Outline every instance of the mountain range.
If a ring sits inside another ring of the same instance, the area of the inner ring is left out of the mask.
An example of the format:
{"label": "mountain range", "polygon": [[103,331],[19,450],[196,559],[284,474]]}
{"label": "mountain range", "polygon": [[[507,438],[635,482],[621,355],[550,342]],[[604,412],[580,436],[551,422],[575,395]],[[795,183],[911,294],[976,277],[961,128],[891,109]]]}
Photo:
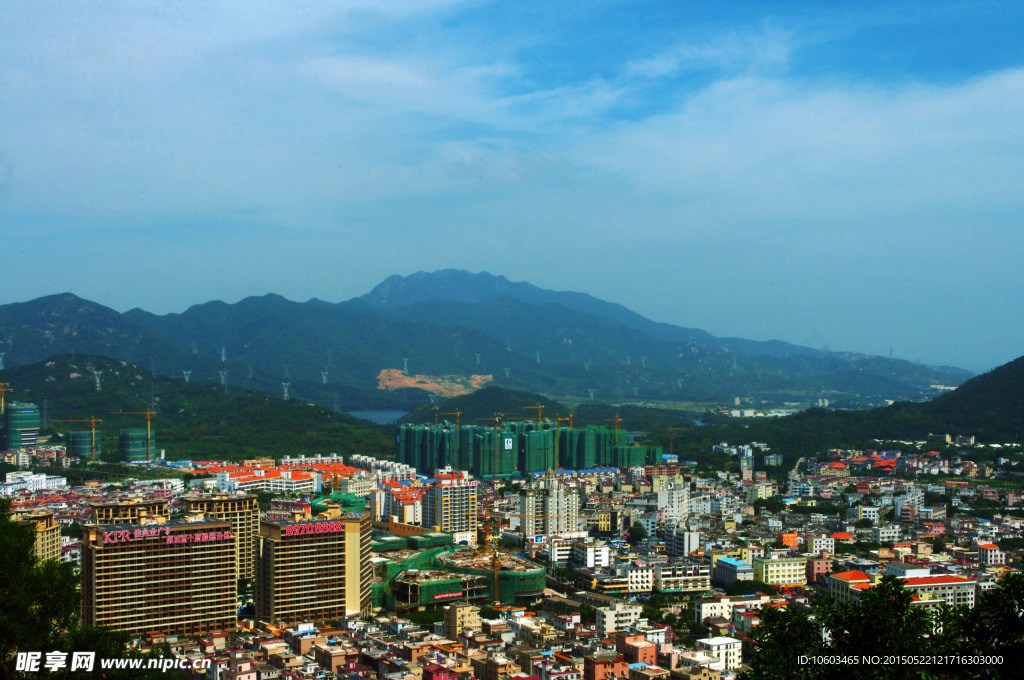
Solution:
{"label": "mountain range", "polygon": [[933,385],[956,386],[972,375],[968,371],[861,354],[823,351],[776,341],[762,342],[712,336],[704,331],[651,321],[624,307],[580,293],[550,291],[485,273],[446,270],[390,277],[363,296],[334,304],[316,299],[296,303],[274,294],[247,298],[233,304],[215,301],[198,304],[179,314],[156,315],[138,308],[122,313],[66,293],[0,307],[0,352],[7,367],[37,362],[57,354],[107,356],[182,380],[187,370],[193,380],[248,387],[280,395],[286,386],[292,396],[343,410],[373,408],[410,409],[434,396],[452,396],[488,384],[546,394],[570,402],[730,402],[738,396],[752,403],[814,402],[824,398],[837,405],[863,407],[893,399],[920,400],[936,395]]}

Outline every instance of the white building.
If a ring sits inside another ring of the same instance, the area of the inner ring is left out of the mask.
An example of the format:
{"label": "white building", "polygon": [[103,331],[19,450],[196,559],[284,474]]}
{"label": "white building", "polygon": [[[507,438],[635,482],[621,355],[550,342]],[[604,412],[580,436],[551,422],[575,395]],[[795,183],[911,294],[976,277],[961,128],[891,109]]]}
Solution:
{"label": "white building", "polygon": [[673,481],[668,483],[664,489],[657,492],[657,508],[663,522],[673,523],[687,519],[689,512],[689,489],[688,484]]}
{"label": "white building", "polygon": [[610,548],[602,542],[582,543],[577,542],[572,544],[571,549],[570,561],[578,568],[587,568],[592,569],[610,566]]}
{"label": "white building", "polygon": [[43,474],[35,474],[25,471],[7,472],[4,484],[0,484],[0,496],[9,496],[23,492],[33,493],[38,491],[63,489],[67,487],[67,480],[63,477],[50,476]]}
{"label": "white building", "polygon": [[655,564],[654,587],[655,591],[665,593],[696,593],[710,591],[710,569],[708,565],[689,562],[672,564]]}
{"label": "white building", "polygon": [[739,668],[742,662],[742,644],[740,640],[731,637],[720,636],[716,637],[706,638],[697,640],[698,649],[705,651],[708,655],[717,658],[726,670],[734,670]]}
{"label": "white building", "polygon": [[549,536],[556,535],[566,538],[587,536],[586,518],[581,515],[581,507],[580,496],[576,490],[567,486],[550,471],[541,478],[529,486],[520,490],[520,500],[521,530],[527,542],[537,542]]}
{"label": "white building", "polygon": [[600,607],[596,609],[596,623],[598,631],[606,634],[622,630],[637,623],[641,618],[642,606],[628,604],[624,602],[617,602],[609,607]]}

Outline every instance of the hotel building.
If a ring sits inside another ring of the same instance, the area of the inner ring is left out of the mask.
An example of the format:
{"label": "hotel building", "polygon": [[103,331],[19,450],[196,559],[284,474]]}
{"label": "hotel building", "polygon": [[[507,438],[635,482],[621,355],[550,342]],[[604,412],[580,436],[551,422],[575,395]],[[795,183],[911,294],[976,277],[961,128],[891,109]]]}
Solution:
{"label": "hotel building", "polygon": [[186,515],[201,515],[207,519],[226,520],[230,522],[232,534],[236,545],[237,557],[236,579],[255,579],[255,563],[256,547],[259,534],[259,506],[255,495],[237,494],[214,494],[210,495],[190,494],[182,498],[186,506]]}
{"label": "hotel building", "polygon": [[215,630],[234,630],[236,623],[235,545],[228,521],[170,522],[156,524],[85,525],[82,543],[82,618],[85,625],[108,626],[138,636],[156,632],[172,635],[199,635]]}
{"label": "hotel building", "polygon": [[370,590],[372,571],[370,560],[371,519],[370,513],[343,513],[337,519],[295,522],[287,520],[261,520],[256,581],[256,598],[257,616],[261,621],[295,623],[307,620],[316,622],[329,621],[354,615],[367,614],[370,610]]}

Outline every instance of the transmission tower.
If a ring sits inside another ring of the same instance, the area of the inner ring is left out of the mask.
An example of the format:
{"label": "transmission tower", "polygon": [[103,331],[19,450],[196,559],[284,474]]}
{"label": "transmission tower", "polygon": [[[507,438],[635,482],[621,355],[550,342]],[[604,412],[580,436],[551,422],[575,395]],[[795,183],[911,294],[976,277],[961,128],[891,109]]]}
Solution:
{"label": "transmission tower", "polygon": [[595,393],[595,389],[591,388],[589,388],[588,391],[589,391],[590,399],[593,400],[594,398]]}
{"label": "transmission tower", "polygon": [[540,360],[541,352],[536,350],[535,350],[536,357],[536,361],[539,365],[540,362]]}
{"label": "transmission tower", "polygon": [[222,363],[226,363],[226,348],[227,347],[223,346],[221,348],[220,359]]}
{"label": "transmission tower", "polygon": [[589,367],[591,363],[589,360],[582,363],[584,363],[585,371],[589,371]]}
{"label": "transmission tower", "polygon": [[505,367],[504,369],[506,377],[507,378],[511,377],[510,376],[510,369],[509,367]]}
{"label": "transmission tower", "polygon": [[328,371],[326,370],[321,370],[322,384],[327,384]]}
{"label": "transmission tower", "polygon": [[183,370],[183,375],[186,383],[189,383],[192,372],[191,370]]}
{"label": "transmission tower", "polygon": [[95,381],[96,389],[97,392],[101,391],[101,378],[103,371],[96,371],[95,369],[92,370]]}
{"label": "transmission tower", "polygon": [[408,375],[408,358],[404,358],[402,359],[403,363],[403,373],[404,375]]}
{"label": "transmission tower", "polygon": [[226,380],[227,372],[226,370],[220,370],[218,371],[220,378],[220,383],[222,386],[226,384]]}
{"label": "transmission tower", "polygon": [[290,382],[282,382],[283,392],[283,397],[285,401],[289,400],[289,394]]}

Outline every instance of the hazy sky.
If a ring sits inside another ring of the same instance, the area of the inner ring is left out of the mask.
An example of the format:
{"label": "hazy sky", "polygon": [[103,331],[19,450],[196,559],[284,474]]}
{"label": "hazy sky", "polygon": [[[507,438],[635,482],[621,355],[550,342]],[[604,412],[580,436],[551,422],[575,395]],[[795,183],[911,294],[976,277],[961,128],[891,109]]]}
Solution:
{"label": "hazy sky", "polygon": [[0,259],[3,304],[67,290],[122,311],[135,306],[159,313],[182,311],[193,303],[275,292],[292,299],[343,300],[366,292],[388,275],[451,268],[490,272],[552,289],[577,290],[626,305],[652,318],[728,335],[895,356],[985,371],[1024,353],[1024,5],[1019,2],[599,2],[477,2],[396,0],[357,2],[0,2]]}

